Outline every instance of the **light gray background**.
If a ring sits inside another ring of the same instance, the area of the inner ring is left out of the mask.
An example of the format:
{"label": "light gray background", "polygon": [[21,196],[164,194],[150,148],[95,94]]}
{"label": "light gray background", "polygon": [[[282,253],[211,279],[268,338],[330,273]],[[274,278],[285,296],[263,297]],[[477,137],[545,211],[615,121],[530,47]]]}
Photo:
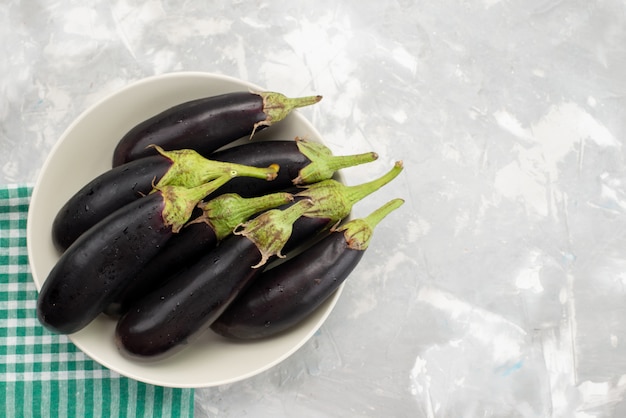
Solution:
{"label": "light gray background", "polygon": [[51,148],[74,118],[94,102],[135,80],[165,72],[195,70],[234,76],[289,95],[323,94],[322,103],[300,111],[316,125],[335,154],[375,151],[381,155],[378,163],[343,171],[347,183],[358,184],[386,172],[395,160],[403,159],[406,170],[393,183],[355,207],[354,216],[363,216],[390,198],[403,197],[407,203],[379,226],[367,255],[350,278],[338,306],[316,336],[292,357],[269,371],[240,383],[196,391],[197,417],[381,417],[617,417],[626,414],[626,163],[623,156],[626,130],[626,2],[615,0],[534,0],[260,1],[6,1],[0,4],[0,183],[32,183]]}

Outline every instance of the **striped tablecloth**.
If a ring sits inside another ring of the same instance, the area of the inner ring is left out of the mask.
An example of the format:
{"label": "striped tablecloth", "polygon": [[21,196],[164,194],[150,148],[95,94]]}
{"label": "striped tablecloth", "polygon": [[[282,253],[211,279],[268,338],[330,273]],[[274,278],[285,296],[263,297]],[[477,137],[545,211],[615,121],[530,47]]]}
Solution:
{"label": "striped tablecloth", "polygon": [[41,327],[35,312],[37,292],[30,274],[26,244],[26,224],[31,187],[10,185],[0,187],[0,416],[11,417],[193,417],[194,391],[190,389],[175,389],[149,385],[123,377],[93,361],[72,344],[66,336],[56,335]]}

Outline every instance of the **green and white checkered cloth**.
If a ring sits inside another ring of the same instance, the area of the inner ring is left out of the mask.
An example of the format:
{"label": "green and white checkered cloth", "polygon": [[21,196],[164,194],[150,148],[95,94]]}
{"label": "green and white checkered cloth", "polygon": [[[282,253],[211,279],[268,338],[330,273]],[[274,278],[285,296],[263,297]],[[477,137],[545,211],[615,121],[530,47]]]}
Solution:
{"label": "green and white checkered cloth", "polygon": [[193,417],[194,389],[175,389],[149,385],[123,377],[93,361],[83,353],[65,336],[56,335],[43,328],[36,317],[36,305],[37,291],[30,274],[26,243],[26,224],[31,188],[11,185],[0,187],[0,416],[7,417]]}

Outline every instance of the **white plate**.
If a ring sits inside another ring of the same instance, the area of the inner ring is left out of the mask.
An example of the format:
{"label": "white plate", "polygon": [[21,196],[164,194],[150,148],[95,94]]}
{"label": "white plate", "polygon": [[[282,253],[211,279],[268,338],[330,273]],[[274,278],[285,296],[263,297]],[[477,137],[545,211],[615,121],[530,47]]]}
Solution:
{"label": "white plate", "polygon": [[[232,91],[265,89],[233,78],[206,73],[184,72],[151,77],[135,83],[107,97],[83,113],[64,133],[55,145],[43,166],[32,194],[27,227],[27,242],[29,259],[34,282],[39,290],[59,256],[51,241],[51,226],[56,213],[67,200],[86,183],[111,167],[112,153],[117,142],[131,127],[164,109],[188,100]],[[136,362],[123,357],[118,351],[113,340],[115,321],[102,315],[84,329],[69,336],[72,342],[95,361],[125,376],[147,383],[170,387],[207,387],[230,383],[250,377],[268,369],[285,359],[301,347],[320,327],[332,310],[341,293],[341,288],[309,318],[293,330],[278,337],[254,342],[236,342],[220,337],[209,331],[199,339],[174,356],[157,362]],[[321,136],[307,120],[296,111],[282,121],[256,134],[254,140],[261,140],[271,134],[274,139],[292,139],[299,135],[313,141],[323,142]]]}

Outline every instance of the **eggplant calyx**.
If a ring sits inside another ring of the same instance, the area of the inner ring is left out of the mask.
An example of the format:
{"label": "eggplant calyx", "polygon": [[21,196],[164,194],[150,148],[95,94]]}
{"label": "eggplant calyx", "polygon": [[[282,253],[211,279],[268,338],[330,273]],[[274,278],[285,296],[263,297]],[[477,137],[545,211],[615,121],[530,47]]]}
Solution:
{"label": "eggplant calyx", "polygon": [[280,168],[277,164],[273,164],[266,168],[255,167],[232,163],[211,160],[204,157],[194,150],[190,149],[167,151],[156,145],[150,145],[158,152],[166,158],[172,161],[172,165],[156,185],[161,187],[169,185],[182,186],[190,188],[200,185],[224,175],[229,175],[232,177],[250,177],[263,179],[270,181],[276,178]]}
{"label": "eggplant calyx", "polygon": [[352,208],[352,203],[344,196],[345,186],[341,183],[332,179],[327,179],[308,186],[302,191],[296,194],[296,196],[312,200],[312,206],[303,215],[311,218],[327,218],[329,224],[337,223],[349,215]]}
{"label": "eggplant calyx", "polygon": [[369,182],[352,186],[347,186],[333,179],[324,180],[308,186],[303,191],[296,194],[299,197],[310,198],[313,202],[313,206],[303,215],[312,218],[328,218],[330,225],[340,221],[349,215],[354,204],[381,188],[395,178],[403,170],[403,165],[401,161],[397,161],[391,170],[382,176]]}
{"label": "eggplant calyx", "polygon": [[322,99],[321,95],[290,98],[280,93],[274,92],[253,92],[261,97],[263,101],[263,112],[265,115],[265,119],[256,123],[250,136],[252,139],[252,137],[258,128],[271,125],[274,123],[282,120],[290,114],[294,109],[307,106],[312,105],[318,102]]}
{"label": "eggplant calyx", "polygon": [[164,201],[164,207],[162,213],[163,222],[165,226],[171,226],[173,233],[178,233],[183,226],[188,222],[196,205],[205,197],[213,192],[228,182],[234,176],[230,175],[224,175],[204,184],[191,188],[170,185],[166,186],[155,186],[155,190],[162,194]]}
{"label": "eggplant calyx", "polygon": [[255,214],[293,201],[293,196],[289,193],[279,192],[258,197],[248,198],[244,198],[234,193],[223,194],[206,202],[201,202],[197,205],[204,212],[191,222],[190,220],[187,225],[195,223],[204,222],[210,226],[214,231],[217,239],[221,240],[232,233],[234,229]]}
{"label": "eggplant calyx", "polygon": [[329,179],[340,169],[354,166],[374,161],[378,158],[377,154],[373,152],[351,155],[334,156],[329,148],[320,143],[311,142],[301,138],[295,138],[299,151],[312,162],[299,171],[299,176],[292,180],[294,185],[309,184]]}
{"label": "eggplant calyx", "polygon": [[343,231],[346,242],[349,248],[356,250],[365,251],[368,247],[375,228],[380,222],[383,219],[390,213],[401,206],[405,200],[397,198],[390,201],[373,212],[366,217],[352,220],[338,227],[331,229],[331,231]]}
{"label": "eggplant calyx", "polygon": [[283,259],[285,256],[281,254],[281,250],[290,237],[292,232],[293,223],[304,214],[304,213],[313,203],[307,199],[303,199],[285,209],[274,209],[264,212],[257,217],[251,220],[237,226],[233,232],[236,235],[241,235],[252,241],[256,246],[261,255],[261,260],[251,268],[258,268],[266,264],[270,257],[276,256]]}

